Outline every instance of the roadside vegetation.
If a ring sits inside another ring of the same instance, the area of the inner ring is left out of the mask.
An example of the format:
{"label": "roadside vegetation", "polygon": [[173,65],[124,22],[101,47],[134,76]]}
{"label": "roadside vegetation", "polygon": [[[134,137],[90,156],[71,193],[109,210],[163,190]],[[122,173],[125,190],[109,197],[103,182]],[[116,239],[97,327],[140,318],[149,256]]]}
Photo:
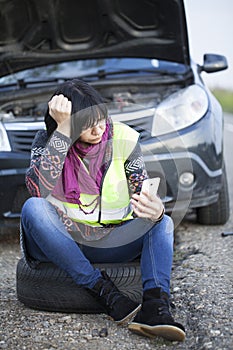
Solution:
{"label": "roadside vegetation", "polygon": [[222,105],[223,111],[229,113],[233,114],[233,91],[229,90],[219,89],[213,89],[212,92],[217,99],[220,103]]}

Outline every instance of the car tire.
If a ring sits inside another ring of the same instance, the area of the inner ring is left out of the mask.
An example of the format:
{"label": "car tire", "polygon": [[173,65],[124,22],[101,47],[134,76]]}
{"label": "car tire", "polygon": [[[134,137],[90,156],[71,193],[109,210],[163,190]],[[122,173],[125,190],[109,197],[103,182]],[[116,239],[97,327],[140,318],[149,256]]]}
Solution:
{"label": "car tire", "polygon": [[[50,263],[41,263],[35,268],[31,268],[24,259],[20,259],[17,264],[16,277],[16,290],[18,300],[28,307],[39,310],[59,312],[84,313],[101,313],[105,311],[98,302],[89,294],[87,290],[79,286],[62,270]],[[142,292],[140,265],[138,261],[134,262],[121,264],[95,264],[94,266],[106,271],[109,276],[119,289],[133,300],[141,303]]]}
{"label": "car tire", "polygon": [[218,201],[214,203],[207,206],[203,207],[197,209],[197,222],[201,224],[208,225],[220,225],[224,224],[228,221],[230,213],[229,202],[229,197],[226,170],[224,165],[223,171],[222,178],[222,188],[219,194]]}

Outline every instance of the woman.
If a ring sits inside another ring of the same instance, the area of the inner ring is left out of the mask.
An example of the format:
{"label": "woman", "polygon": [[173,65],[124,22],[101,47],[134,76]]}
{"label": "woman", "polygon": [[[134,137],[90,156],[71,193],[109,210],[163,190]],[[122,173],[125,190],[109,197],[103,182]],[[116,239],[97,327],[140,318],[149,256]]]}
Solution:
{"label": "woman", "polygon": [[[142,183],[147,177],[138,139],[138,133],[122,123],[113,123],[108,115],[107,109],[100,95],[85,82],[75,79],[59,86],[48,104],[48,109],[45,117],[46,131],[38,131],[32,147],[32,155],[30,167],[26,175],[26,184],[32,197],[26,201],[22,209],[23,252],[29,264],[34,265],[39,262],[52,262],[68,273],[77,284],[87,289],[105,308],[106,312],[118,323],[128,322],[134,317],[128,328],[140,334],[159,336],[172,340],[184,340],[185,334],[184,327],[174,321],[169,311],[170,281],[173,250],[173,224],[171,218],[165,215],[163,205],[159,197],[145,192],[140,196]],[[143,290],[142,307],[120,292],[105,272],[93,267],[92,263],[125,262],[135,259],[140,253]]]}

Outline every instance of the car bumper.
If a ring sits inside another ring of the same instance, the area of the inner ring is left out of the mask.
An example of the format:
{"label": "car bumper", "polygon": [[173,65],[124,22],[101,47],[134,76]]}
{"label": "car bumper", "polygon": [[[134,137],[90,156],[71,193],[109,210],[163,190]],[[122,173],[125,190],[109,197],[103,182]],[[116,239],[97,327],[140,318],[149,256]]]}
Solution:
{"label": "car bumper", "polygon": [[23,203],[29,196],[25,186],[25,173],[29,165],[29,156],[15,152],[0,152],[0,162],[1,166],[0,173],[0,219],[7,219],[16,218],[20,216],[21,208]]}
{"label": "car bumper", "polygon": [[[182,153],[171,154],[171,159],[163,158],[163,154],[156,157],[145,156],[146,167],[150,177],[160,177],[161,181],[158,193],[162,199],[166,207],[167,212],[174,210],[180,211],[189,208],[195,208],[208,205],[217,201],[219,192],[221,189],[221,183],[222,169],[213,170],[209,169],[203,161],[198,155],[189,153],[189,157],[188,158]],[[188,173],[193,174],[194,180],[190,185],[184,185],[179,181],[183,173]],[[169,168],[169,172],[165,170]]]}

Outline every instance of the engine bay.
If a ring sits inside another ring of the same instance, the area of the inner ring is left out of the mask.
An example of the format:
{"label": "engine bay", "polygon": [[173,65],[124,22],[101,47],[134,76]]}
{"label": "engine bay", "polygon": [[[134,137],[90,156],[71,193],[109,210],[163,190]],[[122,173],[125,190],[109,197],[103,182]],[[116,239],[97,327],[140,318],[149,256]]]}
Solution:
{"label": "engine bay", "polygon": [[[136,110],[146,108],[154,108],[171,94],[177,91],[180,87],[176,84],[169,86],[169,90],[165,84],[165,86],[145,85],[139,84],[141,85],[134,85],[126,86],[122,85],[114,86],[113,85],[109,86],[95,85],[94,87],[102,96],[110,112],[114,113],[118,113],[136,109]],[[18,91],[6,92],[0,97],[0,120],[6,122],[17,121],[42,120],[48,107],[48,102],[53,94],[53,91],[50,85],[49,89],[41,88],[37,91],[34,89],[26,89],[24,94],[22,90]]]}

